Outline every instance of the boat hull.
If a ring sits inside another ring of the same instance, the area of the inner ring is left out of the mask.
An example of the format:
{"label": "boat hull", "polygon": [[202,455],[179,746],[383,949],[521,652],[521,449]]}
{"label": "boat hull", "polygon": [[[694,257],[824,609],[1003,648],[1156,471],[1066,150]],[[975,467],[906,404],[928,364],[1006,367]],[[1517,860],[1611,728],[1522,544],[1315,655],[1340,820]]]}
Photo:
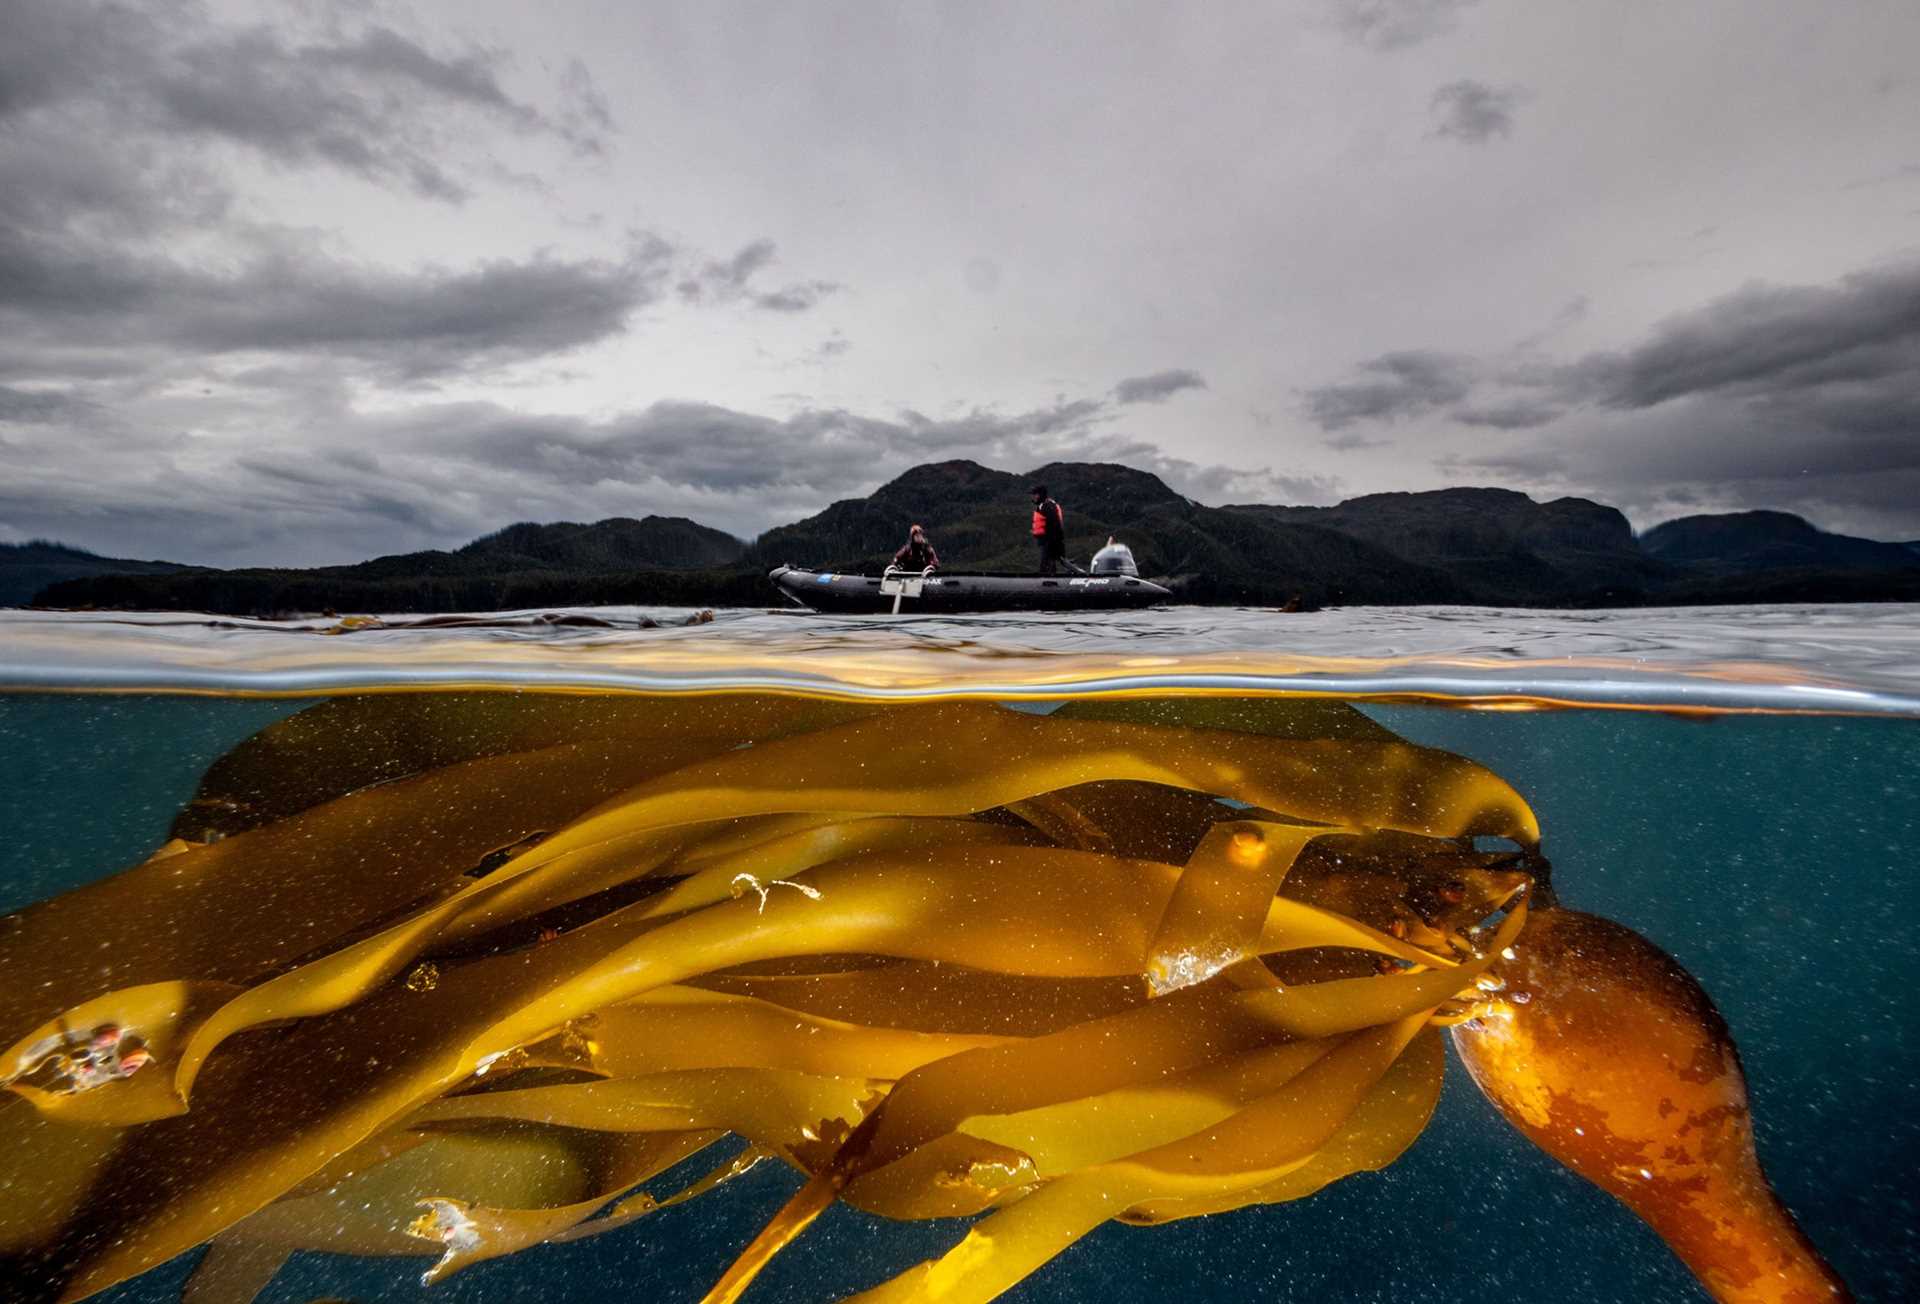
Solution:
{"label": "boat hull", "polygon": [[1142,608],[1174,600],[1170,589],[1134,576],[1108,575],[1025,576],[959,573],[907,577],[907,592],[897,595],[879,577],[785,566],[770,571],[771,582],[790,600],[815,610],[845,614],[886,614],[894,611],[897,596],[899,615],[997,611],[1074,611]]}

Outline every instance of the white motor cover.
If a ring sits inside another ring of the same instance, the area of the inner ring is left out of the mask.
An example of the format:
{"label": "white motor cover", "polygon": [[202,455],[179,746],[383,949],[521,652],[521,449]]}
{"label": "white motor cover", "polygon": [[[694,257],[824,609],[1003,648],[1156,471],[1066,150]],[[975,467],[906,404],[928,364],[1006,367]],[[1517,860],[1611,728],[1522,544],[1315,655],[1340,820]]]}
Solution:
{"label": "white motor cover", "polygon": [[1138,576],[1138,569],[1131,550],[1125,545],[1110,539],[1107,545],[1098,550],[1092,558],[1091,573],[1097,575],[1113,575]]}

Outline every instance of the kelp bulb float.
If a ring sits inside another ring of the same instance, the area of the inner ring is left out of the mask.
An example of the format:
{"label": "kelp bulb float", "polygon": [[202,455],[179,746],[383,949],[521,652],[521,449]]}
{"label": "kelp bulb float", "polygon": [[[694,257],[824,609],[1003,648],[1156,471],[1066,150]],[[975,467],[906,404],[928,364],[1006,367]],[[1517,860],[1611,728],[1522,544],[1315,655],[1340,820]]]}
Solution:
{"label": "kelp bulb float", "polygon": [[1729,1029],[1703,989],[1676,961],[1629,928],[1591,914],[1539,904],[1514,950],[1490,975],[1503,985],[1476,1018],[1452,1028],[1453,1041],[1473,1079],[1509,1122],[1554,1159],[1622,1201],[1660,1235],[1716,1299],[1728,1304],[1829,1304],[1852,1298],[1776,1197],[1758,1162],[1745,1079]]}

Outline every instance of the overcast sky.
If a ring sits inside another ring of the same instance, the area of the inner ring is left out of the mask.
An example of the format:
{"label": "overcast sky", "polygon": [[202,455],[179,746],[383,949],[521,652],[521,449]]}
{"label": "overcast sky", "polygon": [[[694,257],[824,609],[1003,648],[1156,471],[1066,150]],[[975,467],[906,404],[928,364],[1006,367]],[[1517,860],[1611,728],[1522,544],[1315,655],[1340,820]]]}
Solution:
{"label": "overcast sky", "polygon": [[1920,10],[1914,0],[1313,0],[1252,4],[633,4],[607,0],[223,3],[0,0],[0,541],[45,535],[110,553],[213,563],[321,564],[465,540],[510,521],[678,513],[746,536],[872,488],[913,463],[963,456],[1016,472],[1056,459],[1127,461],[1205,502],[1326,502],[1373,491],[1487,483],[1618,504],[1641,527],[1686,513],[1770,505],[1876,538],[1920,538]]}

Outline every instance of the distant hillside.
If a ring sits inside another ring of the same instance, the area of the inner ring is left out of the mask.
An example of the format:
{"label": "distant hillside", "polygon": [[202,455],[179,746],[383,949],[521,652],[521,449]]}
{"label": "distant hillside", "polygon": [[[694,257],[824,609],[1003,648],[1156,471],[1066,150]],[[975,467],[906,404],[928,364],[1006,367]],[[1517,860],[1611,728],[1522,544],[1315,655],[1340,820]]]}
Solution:
{"label": "distant hillside", "polygon": [[108,574],[160,574],[187,569],[179,564],[159,561],[142,561],[102,557],[87,551],[43,540],[34,540],[23,544],[0,544],[0,606],[19,605],[30,602],[37,593],[48,586],[63,581]]}
{"label": "distant hillside", "polygon": [[589,604],[747,605],[765,598],[736,567],[746,547],[739,539],[686,519],[649,516],[642,519],[612,518],[595,523],[515,524],[450,552],[434,550],[385,556],[356,564],[317,568],[179,569],[163,579],[149,574],[98,575],[46,586],[37,599],[44,604],[201,610],[252,615],[324,610],[439,612]]}
{"label": "distant hillside", "polygon": [[[1278,605],[1298,596],[1308,605],[1472,603],[1513,606],[1596,607],[1688,603],[1920,600],[1920,558],[1911,547],[1827,534],[1790,515],[1762,512],[1687,518],[1635,536],[1615,508],[1573,497],[1541,503],[1511,489],[1473,488],[1368,495],[1330,507],[1196,505],[1151,474],[1115,464],[1057,463],[1018,476],[962,460],[917,466],[865,497],[841,500],[807,519],[771,530],[750,545],[681,517],[511,526],[451,552],[427,551],[326,568],[228,571],[90,559],[91,569],[45,587],[35,600],[50,606],[144,607],[249,614],[313,611],[434,612],[591,604],[776,605],[765,571],[783,562],[839,570],[878,572],[916,522],[926,526],[948,569],[1031,571],[1029,484],[1044,481],[1065,507],[1069,555],[1083,561],[1112,534],[1131,546],[1144,574],[1168,579],[1187,602]],[[131,566],[148,568],[140,573],[101,574]]]}
{"label": "distant hillside", "polygon": [[1640,537],[1640,546],[1650,555],[1668,563],[1743,573],[1787,569],[1900,570],[1915,565],[1915,553],[1908,544],[1882,542],[1821,531],[1797,515],[1774,511],[1750,511],[1741,513],[1687,516],[1652,528]]}
{"label": "distant hillside", "polygon": [[647,517],[641,519],[611,518],[587,525],[565,522],[549,524],[517,523],[449,552],[435,550],[385,556],[357,564],[312,569],[311,574],[355,580],[384,580],[396,577],[466,577],[534,572],[565,573],[618,573],[645,570],[723,569],[741,560],[746,545],[732,536],[684,518]]}
{"label": "distant hillside", "polygon": [[1495,488],[1456,488],[1422,493],[1382,493],[1351,499],[1332,507],[1241,506],[1227,509],[1255,515],[1276,523],[1324,528],[1366,540],[1402,558],[1416,558],[1445,572],[1480,602],[1588,605],[1638,594],[1663,580],[1663,568],[1650,562],[1636,545],[1630,525],[1619,510],[1579,498],[1563,498],[1542,504],[1517,491]]}

